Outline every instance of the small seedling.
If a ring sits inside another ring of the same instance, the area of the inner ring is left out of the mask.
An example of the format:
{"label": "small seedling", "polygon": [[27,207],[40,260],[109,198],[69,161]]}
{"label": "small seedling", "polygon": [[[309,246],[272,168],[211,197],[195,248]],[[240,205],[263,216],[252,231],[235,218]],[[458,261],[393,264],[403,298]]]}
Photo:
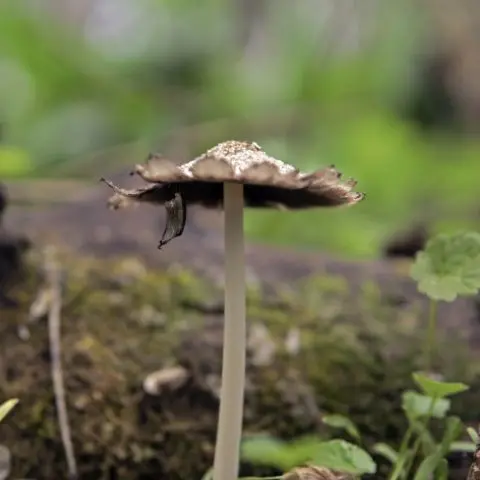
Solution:
{"label": "small seedling", "polygon": [[[450,453],[456,451],[471,452],[475,450],[475,440],[477,436],[473,429],[468,429],[473,442],[457,441],[465,429],[459,417],[448,415],[451,405],[450,397],[468,390],[468,386],[462,383],[437,381],[421,373],[415,373],[411,376],[420,391],[406,390],[402,395],[402,407],[408,422],[408,427],[398,450],[383,442],[375,444],[370,450],[386,459],[391,466],[388,480],[428,480],[432,478],[443,480],[448,479],[448,464],[445,457]],[[356,425],[348,418],[342,415],[334,414],[324,416],[323,422],[333,428],[343,430],[356,441],[357,445],[338,439],[327,439],[316,436],[303,437],[287,443],[268,436],[259,436],[244,440],[242,448],[242,458],[254,464],[273,466],[286,472],[299,465],[310,464],[349,474],[356,478],[377,472],[377,466],[362,442],[362,436]],[[444,424],[443,437],[437,441],[428,427],[432,419],[443,420]],[[284,476],[271,478],[284,479]]]}
{"label": "small seedling", "polygon": [[411,269],[411,277],[418,283],[418,290],[428,296],[430,300],[430,308],[427,338],[425,344],[425,367],[431,370],[436,343],[436,327],[437,307],[439,301],[453,302],[458,296],[468,296],[477,294],[480,288],[480,234],[473,232],[466,232],[447,235],[443,234],[436,237],[428,242],[425,250],[418,253],[414,264]]}

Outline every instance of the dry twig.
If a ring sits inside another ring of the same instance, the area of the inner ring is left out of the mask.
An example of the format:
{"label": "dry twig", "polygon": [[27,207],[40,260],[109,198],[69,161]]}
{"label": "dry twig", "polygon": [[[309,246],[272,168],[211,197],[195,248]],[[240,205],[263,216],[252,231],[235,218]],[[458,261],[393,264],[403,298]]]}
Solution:
{"label": "dry twig", "polygon": [[314,466],[306,466],[300,467],[294,469],[283,476],[281,480],[353,480],[353,477],[349,475],[331,471],[331,470],[326,468]]}
{"label": "dry twig", "polygon": [[48,248],[45,253],[45,272],[46,288],[41,292],[42,304],[47,311],[48,315],[48,326],[50,346],[51,368],[53,387],[58,419],[62,442],[65,453],[68,469],[69,479],[73,480],[78,478],[76,461],[72,442],[65,397],[65,389],[63,379],[63,375],[61,357],[61,319],[62,297],[62,279],[61,270],[57,261],[54,248]]}

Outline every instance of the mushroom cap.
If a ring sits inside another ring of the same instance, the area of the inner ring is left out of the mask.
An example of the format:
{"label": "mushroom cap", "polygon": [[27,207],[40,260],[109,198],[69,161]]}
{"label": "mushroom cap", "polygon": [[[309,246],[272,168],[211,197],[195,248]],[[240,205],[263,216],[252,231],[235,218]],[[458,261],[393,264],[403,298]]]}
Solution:
{"label": "mushroom cap", "polygon": [[143,201],[163,204],[171,198],[173,192],[181,194],[187,204],[196,204],[212,208],[223,206],[223,183],[231,182],[244,184],[244,204],[248,207],[295,209],[348,205],[356,204],[364,198],[364,194],[352,191],[357,182],[352,179],[341,181],[341,174],[333,165],[311,173],[302,172],[292,165],[283,162],[266,154],[258,144],[234,140],[221,143],[189,162],[178,165],[159,154],[151,154],[145,164],[136,165],[134,172],[146,181],[147,185],[138,189],[127,190],[120,188],[104,180],[116,193],[109,199],[109,205],[116,209],[127,205],[132,201]]}

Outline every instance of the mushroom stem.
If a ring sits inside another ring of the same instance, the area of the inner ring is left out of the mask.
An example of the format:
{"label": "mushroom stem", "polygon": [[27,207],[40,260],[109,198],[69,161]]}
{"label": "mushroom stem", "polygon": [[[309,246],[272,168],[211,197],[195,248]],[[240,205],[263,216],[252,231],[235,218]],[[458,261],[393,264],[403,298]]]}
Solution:
{"label": "mushroom stem", "polygon": [[245,265],[243,219],[243,184],[237,183],[224,183],[224,219],[225,241],[225,310],[223,356],[219,416],[213,474],[213,480],[236,480],[238,476],[241,438],[242,434],[244,392],[246,361],[246,310]]}

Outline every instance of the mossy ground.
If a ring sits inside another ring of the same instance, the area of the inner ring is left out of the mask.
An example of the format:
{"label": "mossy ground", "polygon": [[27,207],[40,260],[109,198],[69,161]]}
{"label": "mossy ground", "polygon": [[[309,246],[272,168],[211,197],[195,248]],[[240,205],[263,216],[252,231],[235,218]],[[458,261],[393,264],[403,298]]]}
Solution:
{"label": "mossy ground", "polygon": [[[63,295],[62,346],[68,408],[76,456],[81,479],[199,479],[212,462],[218,403],[210,377],[220,377],[221,315],[208,307],[222,296],[219,289],[187,271],[176,269],[151,271],[136,259],[124,258],[115,261],[64,255],[61,264],[66,275]],[[421,318],[419,304],[413,303],[399,307],[384,303],[376,284],[365,284],[360,294],[353,295],[345,278],[321,276],[265,296],[260,289],[249,290],[248,325],[262,325],[275,345],[275,352],[260,365],[250,350],[245,415],[245,433],[266,432],[286,438],[313,432],[329,434],[321,422],[322,412],[347,414],[358,424],[367,441],[381,440],[396,443],[405,425],[400,406],[400,392],[411,385],[410,373],[422,366],[421,345],[426,319]],[[20,403],[0,429],[0,443],[11,449],[13,465],[12,478],[58,479],[67,475],[53,398],[46,319],[29,326],[30,339],[20,340],[17,328],[27,320],[30,306],[41,286],[40,253],[33,253],[28,260],[26,277],[12,294],[21,304],[18,308],[1,311],[0,334],[0,398],[19,397]],[[439,365],[447,377],[475,383],[478,371],[460,342],[449,337],[448,348],[443,349]],[[175,391],[152,397],[143,391],[142,383],[148,373],[180,363],[192,373],[187,383]],[[470,408],[476,402],[477,388],[455,402],[455,408],[466,420],[475,420]],[[297,336],[296,346],[285,340]],[[256,473],[246,465],[245,473]],[[217,343],[208,348],[212,337]]]}

